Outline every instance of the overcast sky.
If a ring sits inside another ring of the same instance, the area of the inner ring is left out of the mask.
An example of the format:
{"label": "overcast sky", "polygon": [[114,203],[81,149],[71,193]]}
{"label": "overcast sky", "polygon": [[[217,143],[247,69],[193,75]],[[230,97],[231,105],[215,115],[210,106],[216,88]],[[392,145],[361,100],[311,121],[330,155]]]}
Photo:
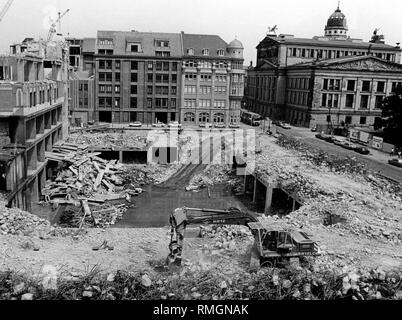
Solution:
{"label": "overcast sky", "polygon": [[[198,33],[219,35],[228,43],[236,37],[245,45],[245,65],[256,58],[256,47],[266,34],[268,26],[279,25],[278,33],[293,34],[298,37],[312,37],[316,35],[323,35],[326,22],[337,6],[337,1],[309,0],[282,0],[276,1],[262,0],[114,0],[15,0],[0,25],[0,52],[8,52],[8,44],[22,41],[25,37],[46,38],[48,27],[46,16],[51,15],[69,8],[70,12],[62,21],[62,32],[73,37],[96,37],[96,30],[115,30],[128,31],[134,29],[140,31]],[[340,7],[347,18],[351,37],[369,40],[375,28],[381,28],[380,33],[384,34],[387,43],[393,45],[397,42],[402,42],[402,0],[342,0]],[[4,6],[7,0],[0,0],[0,7]]]}

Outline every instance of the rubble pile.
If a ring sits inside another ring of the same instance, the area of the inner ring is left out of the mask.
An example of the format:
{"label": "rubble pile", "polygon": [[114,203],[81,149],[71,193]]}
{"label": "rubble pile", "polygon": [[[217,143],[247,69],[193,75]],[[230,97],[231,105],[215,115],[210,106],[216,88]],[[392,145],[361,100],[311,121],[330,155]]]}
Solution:
{"label": "rubble pile", "polygon": [[[231,251],[235,251],[238,247],[237,242],[245,242],[252,243],[254,238],[247,226],[237,226],[225,225],[223,226],[201,226],[201,237],[204,238],[213,240],[213,249],[227,249]],[[205,249],[212,249],[209,246]]]}
{"label": "rubble pile", "polygon": [[198,190],[204,188],[210,187],[217,184],[226,183],[233,185],[234,181],[231,175],[232,170],[230,166],[226,165],[209,165],[204,171],[200,173],[195,175],[190,181],[188,186],[186,187],[186,191],[193,191]]}
{"label": "rubble pile", "polygon": [[49,221],[40,218],[27,212],[25,212],[17,208],[12,208],[10,209],[5,207],[5,203],[0,202],[0,233],[3,235],[16,235],[27,236],[45,230],[51,229]]}
{"label": "rubble pile", "polygon": [[[193,264],[187,263],[180,273],[153,273],[148,271],[143,271],[133,274],[123,271],[108,274],[68,275],[62,277],[43,275],[36,279],[11,272],[0,272],[0,299],[41,300],[77,299],[92,300],[335,300],[339,299],[358,300],[402,300],[401,274],[397,272],[385,272],[381,269],[377,269],[366,271],[359,270],[335,271],[330,268],[315,271],[312,267],[285,269],[264,268],[256,273],[236,270],[223,272],[220,268],[202,272],[195,272]],[[52,285],[50,290],[46,290],[49,286],[50,281]]]}
{"label": "rubble pile", "polygon": [[80,144],[89,145],[92,147],[97,147],[109,149],[112,148],[136,148],[145,149],[148,143],[147,140],[147,133],[136,132],[135,134],[131,133],[110,133],[102,133],[80,134],[72,134],[66,139],[66,143],[77,145],[82,145]]}
{"label": "rubble pile", "polygon": [[[48,159],[57,161],[61,164],[63,169],[57,173],[57,177],[54,181],[48,182],[42,192],[45,197],[45,203],[57,206],[62,204],[77,207],[82,207],[84,213],[89,217],[91,217],[95,226],[105,226],[116,223],[116,221],[127,208],[127,206],[119,207],[107,205],[104,208],[106,201],[122,200],[126,200],[130,202],[132,196],[137,196],[143,192],[143,190],[135,186],[131,178],[130,186],[124,186],[125,168],[115,160],[109,161],[99,158],[97,153],[88,153],[87,146],[78,147],[71,144],[65,144],[56,147],[57,153],[47,153]],[[71,212],[66,212],[67,215],[66,219],[73,221],[72,225],[76,225],[75,218],[71,217]],[[108,215],[108,219],[104,219],[104,215]],[[103,217],[97,217],[96,212]],[[67,218],[69,215],[71,219]]]}
{"label": "rubble pile", "polygon": [[311,147],[311,146],[304,143],[300,140],[296,138],[282,135],[278,138],[277,143],[278,145],[288,150],[296,150],[300,152],[302,158],[311,162],[317,166],[330,168],[334,172],[340,173],[363,174],[367,173],[367,168],[365,164],[359,162],[357,158],[352,156],[342,157],[327,153]]}

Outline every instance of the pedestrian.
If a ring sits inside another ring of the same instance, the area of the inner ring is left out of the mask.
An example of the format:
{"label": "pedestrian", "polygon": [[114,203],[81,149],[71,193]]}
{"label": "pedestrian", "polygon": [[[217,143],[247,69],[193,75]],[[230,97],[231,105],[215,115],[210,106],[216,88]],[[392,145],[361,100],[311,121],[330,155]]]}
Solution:
{"label": "pedestrian", "polygon": [[392,148],[391,151],[390,156],[393,156],[394,154],[394,148]]}
{"label": "pedestrian", "polygon": [[398,152],[398,158],[401,159],[402,157],[402,152],[400,149]]}

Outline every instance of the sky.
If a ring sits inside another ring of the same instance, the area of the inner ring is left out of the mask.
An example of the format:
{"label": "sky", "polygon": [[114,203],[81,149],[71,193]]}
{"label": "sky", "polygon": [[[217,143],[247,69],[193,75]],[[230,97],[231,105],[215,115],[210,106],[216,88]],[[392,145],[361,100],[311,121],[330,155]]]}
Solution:
{"label": "sky", "polygon": [[[184,33],[217,34],[228,43],[236,38],[242,42],[245,48],[245,66],[256,59],[256,46],[265,36],[269,27],[278,26],[277,33],[292,34],[298,37],[310,38],[324,34],[324,28],[328,18],[337,7],[338,0],[282,0],[278,1],[262,0],[112,0],[15,0],[0,24],[0,53],[8,53],[10,44],[19,42],[27,37],[46,38],[49,26],[48,17],[70,8],[70,12],[62,19],[62,34],[74,37],[96,37],[97,30],[142,31]],[[375,28],[380,28],[380,34],[384,34],[386,43],[393,45],[402,41],[402,0],[343,0],[339,6],[348,19],[349,36],[369,41]],[[8,1],[0,0],[0,9]]]}

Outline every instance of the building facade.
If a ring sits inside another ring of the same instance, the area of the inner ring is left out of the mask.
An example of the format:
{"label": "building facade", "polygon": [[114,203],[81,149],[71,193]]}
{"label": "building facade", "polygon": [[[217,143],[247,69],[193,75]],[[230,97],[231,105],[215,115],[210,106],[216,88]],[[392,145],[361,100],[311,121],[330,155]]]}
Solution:
{"label": "building facade", "polygon": [[43,188],[48,177],[47,168],[46,152],[52,150],[55,143],[67,136],[68,132],[68,106],[67,93],[68,53],[64,47],[56,43],[49,47],[30,40],[10,47],[12,54],[0,57],[0,71],[2,75],[0,83],[0,133],[2,137],[0,148],[0,191],[8,205],[31,211],[31,202],[38,202]]}
{"label": "building facade", "polygon": [[296,125],[310,127],[317,125],[324,127],[351,125],[372,125],[377,117],[381,115],[380,105],[383,97],[392,92],[392,86],[401,79],[400,69],[401,51],[400,46],[391,46],[384,43],[383,37],[378,35],[376,29],[370,42],[365,42],[359,39],[349,38],[346,18],[339,8],[328,19],[324,36],[311,39],[297,38],[291,35],[268,35],[257,47],[257,66],[249,71],[244,100],[247,109],[272,118],[288,121]]}
{"label": "building facade", "polygon": [[[71,108],[73,121],[85,123],[91,120],[110,123],[127,123],[138,121],[147,124],[162,122],[178,121],[184,124],[221,123],[239,122],[241,103],[244,91],[243,45],[237,39],[228,44],[216,35],[197,35],[181,33],[155,33],[108,31],[99,31],[94,43],[87,40],[80,42],[73,38],[69,39],[74,50],[69,52],[78,55],[71,59],[73,73],[70,90]],[[83,71],[89,73],[88,83],[84,83],[85,77]],[[93,110],[90,99],[93,85]],[[84,107],[87,95],[89,98],[88,108]],[[91,82],[91,67],[94,75],[94,83]]]}
{"label": "building facade", "polygon": [[218,36],[195,35],[182,33],[184,49],[184,58],[182,64],[182,81],[181,120],[183,124],[197,125],[208,123],[214,124],[219,123],[227,124],[240,122],[240,113],[241,103],[244,92],[244,86],[245,72],[243,66],[243,52],[244,48],[240,41],[234,40],[228,45]]}

